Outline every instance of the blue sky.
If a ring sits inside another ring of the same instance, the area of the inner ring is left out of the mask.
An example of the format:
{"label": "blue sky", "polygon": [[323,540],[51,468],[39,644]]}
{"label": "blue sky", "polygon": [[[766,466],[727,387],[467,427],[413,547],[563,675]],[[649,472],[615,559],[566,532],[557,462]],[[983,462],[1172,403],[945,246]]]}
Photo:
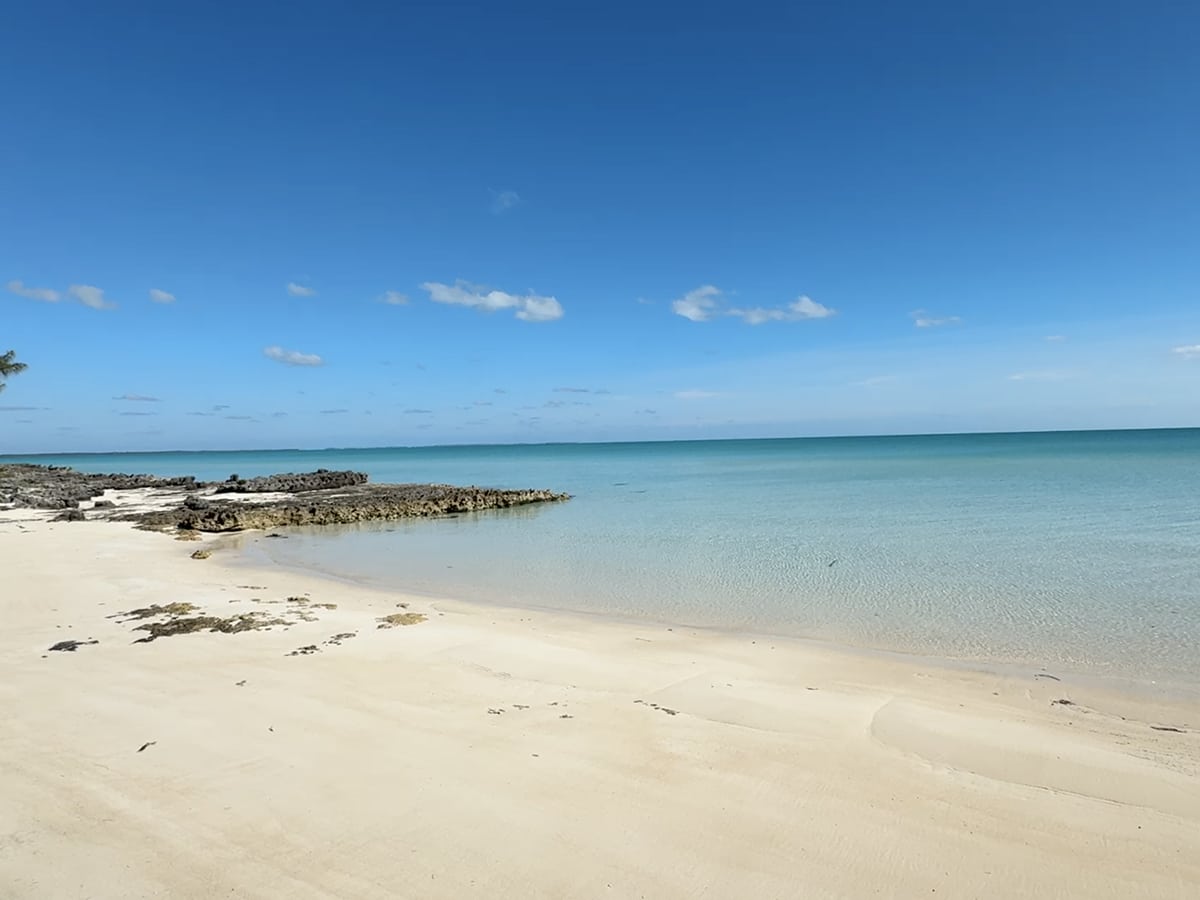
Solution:
{"label": "blue sky", "polygon": [[42,2],[7,9],[0,75],[8,132],[0,147],[0,345],[30,365],[0,396],[0,452],[132,449],[294,447],[1200,425],[1200,6],[1182,3],[820,3],[186,4]]}

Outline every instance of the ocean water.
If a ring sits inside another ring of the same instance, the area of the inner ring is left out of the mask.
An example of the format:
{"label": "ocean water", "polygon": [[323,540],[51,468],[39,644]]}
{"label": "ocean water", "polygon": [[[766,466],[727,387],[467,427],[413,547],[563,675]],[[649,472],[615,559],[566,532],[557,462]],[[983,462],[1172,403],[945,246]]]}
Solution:
{"label": "ocean water", "polygon": [[1008,662],[1138,678],[1200,684],[1200,429],[1178,430],[689,442],[404,448],[356,450],[80,455],[32,458],[87,470],[190,474],[209,479],[324,468],[364,470],[376,481],[442,482],[503,487],[548,487],[575,495],[569,503],[421,521],[289,531],[291,539],[254,544],[280,562],[415,592],[519,605],[603,612],[672,622],[808,636],[858,646],[980,661]]}

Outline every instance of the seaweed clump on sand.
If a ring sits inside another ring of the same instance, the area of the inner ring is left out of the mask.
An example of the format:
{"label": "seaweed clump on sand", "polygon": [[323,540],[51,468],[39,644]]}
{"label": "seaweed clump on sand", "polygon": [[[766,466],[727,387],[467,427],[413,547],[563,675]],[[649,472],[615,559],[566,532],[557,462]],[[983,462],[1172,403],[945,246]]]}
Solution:
{"label": "seaweed clump on sand", "polygon": [[273,626],[291,624],[285,620],[257,612],[241,613],[227,617],[204,615],[190,615],[199,609],[191,603],[177,602],[164,605],[154,605],[121,613],[125,617],[122,622],[159,618],[163,621],[145,621],[133,630],[149,632],[147,636],[137,639],[134,643],[147,643],[159,638],[199,632],[214,632],[228,634],[267,629]]}
{"label": "seaweed clump on sand", "polygon": [[394,628],[392,627],[414,625],[426,621],[427,617],[424,614],[407,612],[390,614],[376,619],[380,624],[377,625],[377,629]]}

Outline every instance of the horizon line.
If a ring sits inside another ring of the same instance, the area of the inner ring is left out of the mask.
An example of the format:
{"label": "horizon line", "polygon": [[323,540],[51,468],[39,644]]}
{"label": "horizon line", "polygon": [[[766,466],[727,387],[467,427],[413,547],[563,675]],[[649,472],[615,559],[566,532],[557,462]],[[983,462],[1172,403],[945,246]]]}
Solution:
{"label": "horizon line", "polygon": [[1058,429],[1054,428],[998,431],[919,432],[807,435],[764,437],[687,438],[632,440],[493,442],[435,444],[396,444],[365,446],[353,446],[199,449],[64,451],[47,451],[20,453],[0,453],[0,461],[17,461],[33,457],[145,455],[229,453],[306,453],[479,448],[654,444],[719,443],[761,441],[790,441],[869,440],[891,438],[976,437],[1027,435],[1144,432],[1200,430],[1200,425],[1111,428],[1080,428]]}

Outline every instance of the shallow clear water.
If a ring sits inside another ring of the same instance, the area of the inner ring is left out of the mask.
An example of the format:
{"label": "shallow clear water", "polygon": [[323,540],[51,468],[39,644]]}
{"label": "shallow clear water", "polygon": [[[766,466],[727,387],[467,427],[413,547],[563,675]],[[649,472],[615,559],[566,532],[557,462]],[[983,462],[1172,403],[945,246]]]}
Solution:
{"label": "shallow clear water", "polygon": [[291,539],[257,544],[285,563],[426,593],[808,635],[858,645],[964,658],[1058,665],[1094,672],[1200,683],[1200,430],[740,441],[216,453],[126,454],[40,458],[92,471],[139,471],[216,478],[323,467],[364,469],[376,481],[424,481],[561,489],[576,495],[569,503],[435,520],[292,532]]}

